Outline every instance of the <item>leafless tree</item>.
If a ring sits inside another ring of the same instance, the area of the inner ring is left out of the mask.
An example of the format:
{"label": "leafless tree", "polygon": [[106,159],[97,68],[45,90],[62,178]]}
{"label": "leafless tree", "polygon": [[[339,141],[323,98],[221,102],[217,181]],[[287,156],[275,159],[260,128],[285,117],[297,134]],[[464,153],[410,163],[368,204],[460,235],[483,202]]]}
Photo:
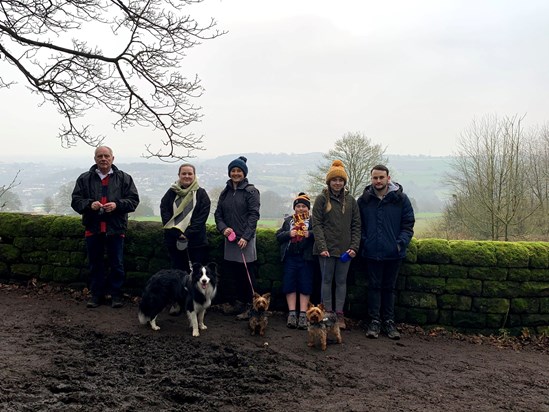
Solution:
{"label": "leafless tree", "polygon": [[12,191],[4,193],[0,202],[0,211],[4,211],[13,212],[22,211],[23,206],[20,198],[18,194]]}
{"label": "leafless tree", "polygon": [[526,230],[538,231],[546,241],[549,237],[549,124],[538,128],[531,133],[530,138],[527,143],[528,165],[527,177],[531,190],[530,205],[539,205],[539,207],[532,216],[532,222]]}
{"label": "leafless tree", "polygon": [[210,198],[211,203],[210,212],[210,218],[213,218],[218,203],[219,197],[224,188],[224,186],[218,186],[212,188],[207,191]]}
{"label": "leafless tree", "polygon": [[355,197],[361,195],[364,188],[369,182],[370,174],[370,170],[374,165],[382,163],[385,164],[389,161],[384,157],[385,149],[379,144],[374,144],[364,133],[358,132],[348,132],[341,138],[336,141],[333,148],[323,155],[324,161],[317,166],[316,170],[308,172],[309,192],[314,195],[318,193],[326,186],[325,177],[333,160],[338,159],[342,161],[349,179],[347,185],[350,194]]}
{"label": "leafless tree", "polygon": [[539,205],[529,205],[527,200],[531,189],[524,179],[528,174],[528,161],[524,143],[526,139],[521,123],[523,118],[516,116],[508,117],[487,116],[479,120],[474,120],[462,134],[458,144],[458,153],[452,166],[453,171],[449,174],[449,181],[454,191],[453,203],[449,207],[452,216],[463,224],[473,236],[507,240],[513,235],[517,235],[518,229],[532,214]]}
{"label": "leafless tree", "polygon": [[[197,76],[188,80],[178,69],[188,50],[206,39],[213,39],[224,33],[216,29],[216,22],[212,19],[206,24],[202,25],[185,13],[185,7],[202,0],[8,0],[1,0],[0,5],[0,62],[11,64],[21,73],[31,91],[41,96],[43,101],[54,105],[64,120],[59,133],[62,146],[70,147],[80,140],[92,146],[98,146],[105,137],[93,133],[83,117],[93,108],[103,108],[116,116],[115,127],[123,130],[136,125],[153,128],[161,136],[159,145],[147,145],[145,157],[155,157],[165,160],[180,159],[190,156],[193,150],[201,148],[202,137],[189,132],[187,126],[200,120],[200,108],[192,103],[193,99],[202,95],[203,89]],[[15,82],[0,74],[0,87],[8,87]]]}
{"label": "leafless tree", "polygon": [[149,196],[144,195],[140,195],[140,201],[138,206],[136,210],[131,215],[132,218],[139,217],[148,217],[153,216],[155,215],[154,210],[154,208],[152,200]]}
{"label": "leafless tree", "polygon": [[282,218],[285,213],[289,213],[292,209],[288,203],[291,203],[291,199],[286,199],[284,198],[274,191],[267,190],[261,193],[261,206],[260,213],[262,218]]}
{"label": "leafless tree", "polygon": [[54,199],[50,196],[48,196],[44,198],[43,205],[43,209],[46,214],[48,214],[52,212],[54,210],[55,206]]}
{"label": "leafless tree", "polygon": [[72,193],[75,185],[74,182],[67,182],[59,187],[58,191],[53,195],[54,206],[51,212],[58,215],[77,215],[77,213],[72,209],[71,205],[72,197]]}
{"label": "leafless tree", "polygon": [[17,179],[21,170],[17,170],[16,174],[10,183],[0,186],[0,210],[6,207],[7,203],[6,198],[7,198],[9,193],[8,192],[20,184],[20,182],[17,182]]}

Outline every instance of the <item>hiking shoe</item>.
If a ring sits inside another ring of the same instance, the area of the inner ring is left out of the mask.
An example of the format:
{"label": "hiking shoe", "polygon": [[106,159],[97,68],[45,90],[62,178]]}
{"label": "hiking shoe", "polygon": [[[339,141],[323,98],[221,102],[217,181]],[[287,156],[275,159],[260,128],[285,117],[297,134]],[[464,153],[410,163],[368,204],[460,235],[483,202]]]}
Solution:
{"label": "hiking shoe", "polygon": [[301,330],[306,330],[308,327],[308,322],[305,313],[300,313],[298,321],[297,328]]}
{"label": "hiking shoe", "polygon": [[383,323],[383,329],[389,339],[398,340],[400,339],[400,333],[399,333],[393,320],[388,320]]}
{"label": "hiking shoe", "polygon": [[249,320],[250,316],[251,305],[249,304],[248,304],[243,312],[236,316],[236,320]]}
{"label": "hiking shoe", "polygon": [[337,323],[340,329],[346,329],[346,325],[345,323],[344,316],[343,312],[338,312],[336,313],[337,317]]}
{"label": "hiking shoe", "polygon": [[369,325],[367,330],[366,335],[369,338],[374,339],[378,338],[380,331],[380,322],[376,320],[373,320]]}
{"label": "hiking shoe", "polygon": [[287,319],[287,327],[293,329],[297,328],[298,326],[297,321],[297,317],[295,312],[290,312]]}
{"label": "hiking shoe", "polygon": [[92,296],[92,298],[87,302],[86,307],[89,308],[96,308],[101,305],[100,301],[100,298],[97,296]]}
{"label": "hiking shoe", "polygon": [[111,307],[114,308],[119,308],[123,307],[123,301],[121,297],[117,296],[113,296],[112,298]]}

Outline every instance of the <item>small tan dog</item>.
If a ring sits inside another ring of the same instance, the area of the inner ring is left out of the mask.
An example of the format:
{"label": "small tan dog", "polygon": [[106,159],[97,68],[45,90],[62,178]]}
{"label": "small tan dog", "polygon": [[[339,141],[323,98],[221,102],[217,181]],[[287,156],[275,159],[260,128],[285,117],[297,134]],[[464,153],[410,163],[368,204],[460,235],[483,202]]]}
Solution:
{"label": "small tan dog", "polygon": [[333,318],[327,317],[323,303],[316,306],[312,305],[309,301],[308,309],[306,315],[309,324],[308,327],[308,346],[313,348],[318,341],[322,350],[325,351],[327,347],[327,339],[329,335],[333,336],[336,340],[338,344],[342,344],[342,339],[339,326],[338,327],[337,318]]}
{"label": "small tan dog", "polygon": [[254,291],[252,306],[250,312],[249,327],[251,331],[251,335],[253,336],[258,332],[260,336],[264,336],[267,325],[268,324],[267,313],[270,303],[271,293],[267,293],[260,295]]}

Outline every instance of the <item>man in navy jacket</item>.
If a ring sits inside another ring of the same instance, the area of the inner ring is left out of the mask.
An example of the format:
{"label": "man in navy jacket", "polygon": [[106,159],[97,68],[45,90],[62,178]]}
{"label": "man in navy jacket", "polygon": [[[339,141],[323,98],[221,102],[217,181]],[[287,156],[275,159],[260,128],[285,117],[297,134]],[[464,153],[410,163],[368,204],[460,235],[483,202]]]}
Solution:
{"label": "man in navy jacket", "polygon": [[367,264],[368,290],[368,313],[370,321],[366,335],[371,338],[377,338],[382,329],[390,339],[399,339],[400,335],[394,323],[395,286],[400,266],[406,254],[406,250],[411,240],[415,221],[414,212],[410,201],[400,185],[391,181],[388,168],[383,165],[376,165],[371,170],[371,184],[366,187],[362,195],[357,201],[359,207],[362,223],[361,227],[362,255],[366,260]]}

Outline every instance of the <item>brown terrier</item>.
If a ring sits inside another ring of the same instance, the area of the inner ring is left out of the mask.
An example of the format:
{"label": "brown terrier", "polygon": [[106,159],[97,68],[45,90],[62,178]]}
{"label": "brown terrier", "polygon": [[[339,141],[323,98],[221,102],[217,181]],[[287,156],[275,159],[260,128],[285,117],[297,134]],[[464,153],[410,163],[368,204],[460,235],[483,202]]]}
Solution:
{"label": "brown terrier", "polygon": [[308,326],[308,347],[314,347],[316,342],[319,342],[322,350],[325,351],[327,347],[327,341],[328,335],[333,336],[340,345],[342,343],[342,339],[339,326],[337,322],[337,318],[327,316],[323,304],[316,306],[313,305],[309,302],[306,314],[309,325]]}
{"label": "brown terrier", "polygon": [[260,295],[254,291],[252,306],[250,312],[249,327],[251,331],[252,336],[258,332],[260,336],[264,336],[267,325],[268,324],[267,313],[266,313],[269,307],[270,301],[271,293],[267,293]]}

